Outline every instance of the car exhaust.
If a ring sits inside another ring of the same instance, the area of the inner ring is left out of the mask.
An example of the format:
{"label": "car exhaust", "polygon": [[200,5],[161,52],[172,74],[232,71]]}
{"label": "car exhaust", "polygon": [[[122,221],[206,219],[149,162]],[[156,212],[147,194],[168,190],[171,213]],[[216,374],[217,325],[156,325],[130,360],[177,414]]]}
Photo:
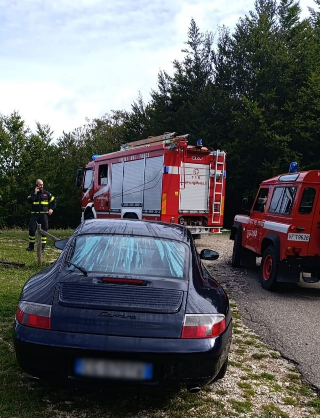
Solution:
{"label": "car exhaust", "polygon": [[189,393],[198,393],[200,391],[200,387],[198,386],[189,386],[187,389]]}

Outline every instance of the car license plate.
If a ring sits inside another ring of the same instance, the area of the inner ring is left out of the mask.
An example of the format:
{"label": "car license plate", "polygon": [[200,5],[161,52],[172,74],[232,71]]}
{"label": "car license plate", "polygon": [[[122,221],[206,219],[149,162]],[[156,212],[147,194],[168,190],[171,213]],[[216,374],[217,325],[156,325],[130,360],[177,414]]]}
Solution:
{"label": "car license plate", "polygon": [[310,240],[310,234],[303,234],[293,233],[289,233],[288,236],[288,240],[295,241],[302,241],[309,242]]}
{"label": "car license plate", "polygon": [[74,371],[76,375],[87,377],[108,378],[112,379],[135,380],[151,380],[153,376],[153,366],[151,363],[137,362],[125,361],[85,358],[76,358],[74,365]]}

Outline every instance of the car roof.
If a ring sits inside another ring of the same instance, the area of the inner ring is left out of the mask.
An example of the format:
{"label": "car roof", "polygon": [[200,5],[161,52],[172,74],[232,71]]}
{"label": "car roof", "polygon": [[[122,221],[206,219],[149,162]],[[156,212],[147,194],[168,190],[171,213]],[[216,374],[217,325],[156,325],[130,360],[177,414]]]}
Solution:
{"label": "car roof", "polygon": [[285,183],[290,183],[291,185],[295,183],[314,183],[319,184],[319,180],[320,172],[319,170],[309,170],[309,171],[289,173],[285,173],[269,179],[265,180],[261,183],[261,186],[273,185],[274,184],[278,185],[282,185]]}
{"label": "car roof", "polygon": [[119,234],[145,236],[167,239],[172,239],[189,243],[191,235],[190,231],[185,227],[180,225],[162,222],[131,219],[90,219],[92,220],[87,220],[76,229],[74,233],[75,235],[84,234]]}

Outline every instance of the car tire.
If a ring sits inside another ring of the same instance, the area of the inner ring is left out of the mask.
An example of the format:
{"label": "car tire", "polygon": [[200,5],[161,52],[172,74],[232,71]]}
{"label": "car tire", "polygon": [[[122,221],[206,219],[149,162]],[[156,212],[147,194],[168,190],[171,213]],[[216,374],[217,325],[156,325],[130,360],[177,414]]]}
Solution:
{"label": "car tire", "polygon": [[240,234],[241,233],[237,232],[234,238],[234,243],[233,248],[232,259],[231,261],[232,267],[240,267],[241,252],[242,248],[242,244]]}
{"label": "car tire", "polygon": [[201,239],[201,234],[192,234],[192,237],[195,241],[197,239]]}
{"label": "car tire", "polygon": [[277,279],[278,268],[275,250],[274,246],[270,246],[265,249],[263,254],[260,269],[260,281],[263,288],[267,290],[275,290],[278,284]]}
{"label": "car tire", "polygon": [[84,215],[84,220],[94,219],[94,215],[92,211],[93,210],[87,210]]}
{"label": "car tire", "polygon": [[223,364],[219,372],[215,378],[214,381],[215,382],[222,379],[225,375],[227,371],[228,361],[228,356],[227,358]]}

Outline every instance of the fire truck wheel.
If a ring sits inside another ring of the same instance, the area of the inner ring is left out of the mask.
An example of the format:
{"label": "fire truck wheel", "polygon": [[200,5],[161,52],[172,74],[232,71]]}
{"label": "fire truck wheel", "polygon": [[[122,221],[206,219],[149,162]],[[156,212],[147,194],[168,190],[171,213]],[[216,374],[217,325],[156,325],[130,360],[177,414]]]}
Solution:
{"label": "fire truck wheel", "polygon": [[277,270],[278,270],[276,257],[275,250],[273,246],[269,246],[264,251],[261,263],[260,278],[261,284],[264,289],[269,290],[275,290],[277,283]]}
{"label": "fire truck wheel", "polygon": [[84,215],[84,220],[94,219],[94,215],[92,211],[93,210],[87,210]]}
{"label": "fire truck wheel", "polygon": [[231,263],[233,267],[240,267],[240,263],[242,246],[241,238],[239,233],[236,233],[234,240],[233,250]]}
{"label": "fire truck wheel", "polygon": [[126,213],[123,217],[125,220],[125,218],[128,219],[138,219],[138,216],[134,213],[128,212],[130,213]]}

